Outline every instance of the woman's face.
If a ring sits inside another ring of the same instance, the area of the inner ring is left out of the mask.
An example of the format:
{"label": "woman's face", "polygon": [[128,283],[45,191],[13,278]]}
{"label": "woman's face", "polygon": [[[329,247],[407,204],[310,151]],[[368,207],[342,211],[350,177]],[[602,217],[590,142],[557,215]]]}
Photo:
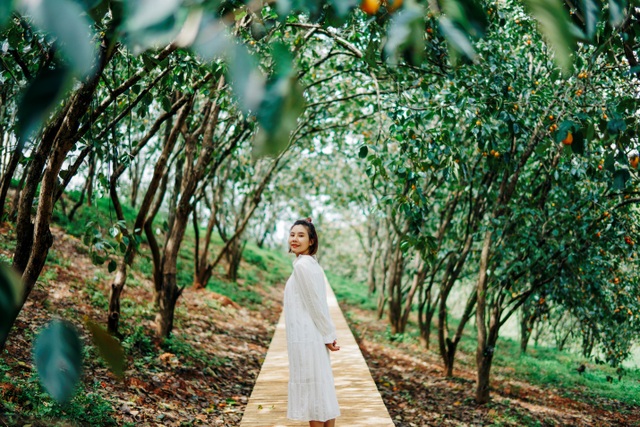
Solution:
{"label": "woman's face", "polygon": [[297,255],[303,255],[309,253],[309,248],[312,242],[309,238],[308,231],[305,226],[301,225],[296,225],[291,228],[289,237],[288,241],[291,251]]}

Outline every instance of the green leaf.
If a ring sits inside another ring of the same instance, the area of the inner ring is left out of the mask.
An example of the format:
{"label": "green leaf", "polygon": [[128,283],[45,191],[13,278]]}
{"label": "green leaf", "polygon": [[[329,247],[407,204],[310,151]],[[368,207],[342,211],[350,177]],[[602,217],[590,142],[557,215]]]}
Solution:
{"label": "green leaf", "polygon": [[619,118],[614,118],[607,122],[607,130],[611,133],[617,134],[626,130],[627,126],[624,120],[623,120]]}
{"label": "green leaf", "polygon": [[630,177],[630,173],[628,169],[619,169],[614,172],[612,190],[623,190],[625,187],[627,181]]}
{"label": "green leaf", "polygon": [[608,5],[609,3],[609,22],[611,26],[616,27],[620,25],[623,21],[625,12],[624,11],[627,6],[626,0],[609,0]]}
{"label": "green leaf", "polygon": [[109,264],[108,265],[108,269],[109,273],[111,273],[115,271],[117,267],[117,264],[115,260],[110,260]]}
{"label": "green leaf", "polygon": [[605,169],[613,173],[615,169],[615,158],[613,154],[614,153],[609,153],[605,159],[604,166]]}
{"label": "green leaf", "polygon": [[582,0],[581,5],[582,11],[585,18],[585,34],[587,39],[591,41],[595,35],[596,27],[600,17],[600,5],[599,0],[597,4],[594,0]]}
{"label": "green leaf", "polygon": [[228,32],[226,27],[222,21],[207,15],[205,15],[201,21],[198,33],[192,45],[192,47],[197,54],[206,61],[211,61],[223,55],[229,49],[231,41],[231,37]]}
{"label": "green leaf", "polygon": [[554,60],[561,69],[565,75],[570,73],[572,66],[572,55],[576,45],[576,41],[571,29],[571,24],[569,18],[561,0],[524,0],[532,16],[534,16],[540,24],[542,32],[554,51]]}
{"label": "green leaf", "polygon": [[[475,61],[476,53],[470,41],[465,33],[455,25],[452,21],[445,17],[439,19],[439,26],[440,30],[449,43],[450,47],[454,49],[455,51],[464,55],[470,59]],[[455,54],[451,56],[455,59]],[[452,53],[450,49],[450,54]]]}
{"label": "green leaf", "polygon": [[261,40],[263,38],[267,35],[267,31],[265,25],[261,22],[253,21],[250,26],[250,33],[253,39],[257,41]]}
{"label": "green leaf", "polygon": [[20,278],[14,270],[8,265],[4,263],[0,263],[0,346],[5,342],[16,316],[22,301],[22,286]]}
{"label": "green leaf", "polygon": [[571,148],[574,154],[583,155],[585,154],[585,142],[584,133],[581,131],[583,130],[579,130],[574,133],[573,134],[573,141],[571,145]]}
{"label": "green leaf", "polygon": [[422,6],[412,2],[408,4],[401,10],[392,17],[387,34],[387,41],[384,47],[384,52],[388,60],[392,64],[396,64],[401,53],[406,58],[413,64],[416,65],[420,63],[424,54],[424,10]]}
{"label": "green leaf", "polygon": [[275,156],[281,153],[289,146],[290,134],[296,127],[298,118],[304,110],[304,101],[303,90],[294,74],[292,67],[292,57],[286,45],[276,44],[273,48],[274,67],[275,73],[266,85],[263,97],[256,115],[260,128],[254,141],[253,156],[258,157],[267,155]]}
{"label": "green leaf", "polygon": [[34,346],[34,354],[35,364],[41,384],[55,400],[61,403],[68,401],[72,396],[76,385],[80,379],[82,366],[82,343],[75,328],[67,322],[59,320],[54,320],[43,330],[39,333]]}
{"label": "green leaf", "polygon": [[134,48],[134,52],[141,52],[150,47],[156,47],[164,45],[172,41],[178,34],[188,15],[188,10],[181,8],[182,0],[136,0],[125,2],[125,21],[124,25],[127,31],[127,41]]}
{"label": "green leaf", "polygon": [[479,2],[475,0],[447,0],[443,2],[443,13],[447,18],[465,31],[468,36],[475,38],[483,37],[486,33],[488,21],[483,5]]}
{"label": "green leaf", "polygon": [[33,79],[25,90],[19,103],[17,116],[18,136],[23,141],[29,138],[33,132],[38,130],[61,98],[65,91],[69,80],[69,76],[68,69],[62,65],[54,69],[46,69],[40,73]]}
{"label": "green leaf", "polygon": [[36,25],[53,36],[56,44],[60,47],[64,57],[68,60],[74,73],[81,77],[88,75],[92,70],[97,51],[92,40],[91,23],[84,9],[76,2],[72,0],[45,0],[47,1],[27,2],[27,9],[33,18]]}
{"label": "green leaf", "polygon": [[112,372],[118,377],[122,377],[125,369],[125,355],[124,350],[119,341],[110,334],[101,326],[89,320],[86,320],[86,324],[91,333],[92,341],[97,348],[101,356],[109,366]]}
{"label": "green leaf", "polygon": [[94,1],[90,0],[85,0],[85,9],[88,10],[89,16],[96,22],[101,22],[105,15],[109,13],[114,17],[114,21],[118,19],[117,17],[118,13],[111,8],[111,0],[98,0]]}
{"label": "green leaf", "polygon": [[338,16],[343,17],[347,15],[352,9],[356,8],[360,4],[360,0],[330,0],[330,2],[336,12]]}
{"label": "green leaf", "polygon": [[365,145],[364,145],[360,147],[359,152],[358,154],[360,158],[366,158],[368,154],[368,147]]}
{"label": "green leaf", "polygon": [[283,17],[288,16],[291,11],[293,7],[292,0],[278,0],[276,3],[276,8],[278,15],[282,16]]}
{"label": "green leaf", "polygon": [[126,28],[130,31],[143,31],[149,28],[159,25],[175,15],[181,4],[181,0],[138,0],[136,1],[130,1],[126,2]]}
{"label": "green leaf", "polygon": [[261,126],[256,136],[253,153],[254,157],[271,156],[276,156],[285,150],[289,146],[290,134],[296,127],[298,118],[304,110],[304,99],[302,87],[294,77],[286,78],[282,77],[269,86],[257,115]]}
{"label": "green leaf", "polygon": [[265,91],[265,80],[264,76],[260,71],[257,65],[257,61],[251,56],[246,47],[242,44],[235,43],[227,53],[227,58],[229,65],[229,73],[230,83],[234,93],[238,100],[240,105],[244,112],[255,111],[262,104]]}
{"label": "green leaf", "polygon": [[3,0],[0,4],[0,29],[4,27],[5,24],[9,19],[13,11],[13,0]]}

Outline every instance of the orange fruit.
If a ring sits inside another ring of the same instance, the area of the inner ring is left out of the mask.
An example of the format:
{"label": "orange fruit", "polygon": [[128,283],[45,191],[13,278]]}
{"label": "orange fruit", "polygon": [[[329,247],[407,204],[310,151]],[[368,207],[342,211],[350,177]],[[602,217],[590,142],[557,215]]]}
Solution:
{"label": "orange fruit", "polygon": [[369,15],[375,15],[378,11],[382,2],[379,0],[363,0],[360,5],[360,9],[362,10]]}
{"label": "orange fruit", "polygon": [[573,137],[571,132],[568,132],[566,138],[562,140],[562,143],[566,145],[571,145],[573,141]]}
{"label": "orange fruit", "polygon": [[640,162],[640,156],[635,156],[630,159],[630,164],[632,168],[637,169]]}

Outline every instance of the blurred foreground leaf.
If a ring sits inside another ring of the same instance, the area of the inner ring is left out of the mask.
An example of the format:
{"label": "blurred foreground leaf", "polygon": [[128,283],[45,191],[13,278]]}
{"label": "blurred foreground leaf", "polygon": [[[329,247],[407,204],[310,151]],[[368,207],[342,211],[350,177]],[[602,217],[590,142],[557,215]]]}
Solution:
{"label": "blurred foreground leaf", "polygon": [[563,6],[561,0],[526,0],[525,3],[532,16],[539,22],[542,34],[544,35],[554,52],[554,60],[566,76],[566,74],[570,73],[573,62],[573,53],[575,49],[576,41],[571,29],[571,25],[568,15]]}
{"label": "blurred foreground leaf", "polygon": [[624,18],[624,11],[627,6],[627,2],[624,0],[608,0],[609,10],[609,22],[614,28],[621,24]]}
{"label": "blurred foreground leaf", "polygon": [[281,78],[268,85],[263,102],[258,113],[258,120],[261,126],[255,139],[253,153],[255,157],[268,156],[276,156],[288,148],[291,133],[296,127],[298,118],[304,110],[304,103],[303,90],[298,81],[293,77],[288,78]]}
{"label": "blurred foreground leaf", "polygon": [[18,136],[23,141],[40,128],[51,112],[62,97],[66,89],[69,78],[68,69],[62,65],[54,69],[47,69],[40,73],[31,81],[29,85],[24,91],[18,107],[17,117],[18,127]]}
{"label": "blurred foreground leaf", "polygon": [[6,23],[9,19],[13,10],[13,0],[3,0],[0,4],[0,28],[2,28]]}
{"label": "blurred foreground leaf", "polygon": [[34,345],[34,357],[37,370],[41,383],[50,395],[57,401],[61,403],[68,401],[72,396],[81,375],[82,363],[82,344],[75,328],[67,322],[59,320],[54,320],[43,330],[39,334]]}
{"label": "blurred foreground leaf", "polygon": [[387,41],[384,48],[385,55],[390,63],[395,64],[401,55],[413,65],[419,64],[422,60],[424,53],[424,8],[414,2],[406,4],[404,8],[394,15],[389,25],[387,37]]}
{"label": "blurred foreground leaf", "polygon": [[267,155],[276,156],[282,152],[288,147],[291,133],[296,127],[298,118],[304,110],[304,101],[303,90],[297,79],[293,75],[291,54],[284,45],[275,45],[273,51],[275,73],[266,85],[263,97],[256,115],[260,126],[254,142],[253,156],[258,157]]}
{"label": "blurred foreground leaf", "polygon": [[110,334],[101,326],[87,319],[86,324],[91,333],[93,343],[98,349],[100,354],[110,367],[112,371],[116,376],[121,377],[123,376],[125,365],[125,359],[124,350],[119,341]]}
{"label": "blurred foreground leaf", "polygon": [[137,0],[125,2],[125,28],[127,32],[126,38],[130,46],[133,47],[134,52],[139,53],[151,47],[157,47],[165,45],[172,41],[179,32],[187,17],[188,12],[187,9],[181,8],[182,0]]}
{"label": "blurred foreground leaf", "polygon": [[19,308],[22,301],[22,288],[19,276],[13,271],[9,265],[0,262],[0,347],[4,343],[17,314]]}
{"label": "blurred foreground leaf", "polygon": [[37,26],[52,35],[55,39],[56,44],[60,47],[75,74],[81,77],[88,75],[91,71],[97,52],[92,40],[92,34],[91,23],[85,11],[77,2],[70,0],[45,0],[47,1],[26,2],[28,10]]}

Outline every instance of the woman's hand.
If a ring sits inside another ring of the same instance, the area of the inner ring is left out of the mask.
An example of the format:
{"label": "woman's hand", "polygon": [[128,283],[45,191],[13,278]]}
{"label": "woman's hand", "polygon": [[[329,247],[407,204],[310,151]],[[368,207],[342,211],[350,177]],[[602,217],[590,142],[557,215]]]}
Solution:
{"label": "woman's hand", "polygon": [[336,351],[340,350],[340,348],[337,344],[337,340],[335,340],[331,343],[327,343],[325,344],[327,348],[331,351]]}

